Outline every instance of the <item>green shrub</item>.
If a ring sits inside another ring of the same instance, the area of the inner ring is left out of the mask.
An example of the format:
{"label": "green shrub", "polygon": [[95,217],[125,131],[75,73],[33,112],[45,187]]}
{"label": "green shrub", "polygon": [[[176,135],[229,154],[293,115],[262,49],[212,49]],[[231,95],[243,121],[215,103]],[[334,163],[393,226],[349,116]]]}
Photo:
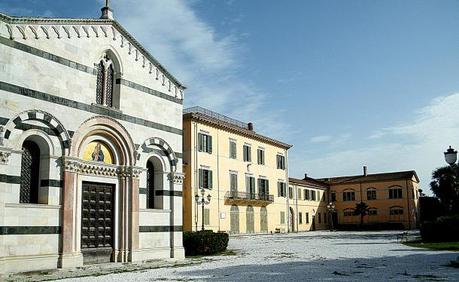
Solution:
{"label": "green shrub", "polygon": [[228,245],[229,237],[228,233],[215,233],[212,231],[200,231],[196,232],[183,232],[183,243],[185,250],[185,255],[188,256],[205,255],[209,255],[219,253],[225,251]]}
{"label": "green shrub", "polygon": [[423,242],[454,242],[459,241],[459,215],[454,216],[448,216],[440,217],[435,221],[428,222],[424,222],[421,226],[420,231]]}

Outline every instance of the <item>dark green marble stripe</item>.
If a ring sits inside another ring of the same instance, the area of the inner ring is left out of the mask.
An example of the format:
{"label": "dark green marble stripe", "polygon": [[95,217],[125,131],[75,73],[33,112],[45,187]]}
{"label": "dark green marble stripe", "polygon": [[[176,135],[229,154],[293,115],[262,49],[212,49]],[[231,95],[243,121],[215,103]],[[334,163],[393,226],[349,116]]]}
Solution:
{"label": "dark green marble stripe", "polygon": [[147,189],[145,188],[139,188],[139,194],[145,194],[146,196],[147,192]]}
{"label": "dark green marble stripe", "polygon": [[139,232],[172,232],[183,231],[183,226],[139,226]]}
{"label": "dark green marble stripe", "polygon": [[4,183],[15,184],[20,184],[21,182],[21,177],[19,176],[14,176],[10,175],[0,174],[0,182]]}
{"label": "dark green marble stripe", "polygon": [[182,191],[177,191],[161,190],[157,190],[156,192],[155,190],[155,195],[160,196],[171,196],[182,197]]}
{"label": "dark green marble stripe", "polygon": [[78,63],[74,61],[58,56],[47,52],[16,41],[11,40],[7,38],[0,36],[0,44],[2,44],[33,55],[52,61],[83,72],[91,74],[97,74],[95,68],[86,66]]}
{"label": "dark green marble stripe", "polygon": [[112,109],[94,105],[87,104],[60,97],[26,88],[4,82],[0,81],[0,90],[6,91],[12,93],[60,105],[96,114],[109,116],[113,118],[139,125],[160,130],[179,135],[182,135],[182,129],[172,127],[129,115],[123,114],[120,112]]}
{"label": "dark green marble stripe", "polygon": [[136,83],[125,79],[121,79],[120,81],[122,85],[132,88],[145,93],[155,96],[180,104],[183,104],[183,101],[170,95],[161,92]]}
{"label": "dark green marble stripe", "polygon": [[64,183],[60,180],[48,179],[44,179],[40,181],[40,186],[43,187],[58,187],[62,188]]}
{"label": "dark green marble stripe", "polygon": [[60,234],[61,232],[61,227],[59,226],[0,226],[0,235],[33,235],[54,234]]}
{"label": "dark green marble stripe", "polygon": [[[94,67],[86,66],[82,64],[76,62],[42,50],[24,44],[16,41],[11,40],[7,38],[0,36],[0,44],[2,44],[10,47],[57,63],[74,69],[80,71],[90,74],[97,75],[97,71]],[[156,96],[179,104],[183,104],[183,101],[170,95],[158,91],[128,80],[120,79],[121,84],[148,94]]]}

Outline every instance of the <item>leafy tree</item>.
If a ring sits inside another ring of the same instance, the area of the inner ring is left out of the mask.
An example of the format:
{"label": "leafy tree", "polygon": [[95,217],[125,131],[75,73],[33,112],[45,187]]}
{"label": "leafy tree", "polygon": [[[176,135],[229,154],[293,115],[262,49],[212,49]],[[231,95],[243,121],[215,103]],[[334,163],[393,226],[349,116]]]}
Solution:
{"label": "leafy tree", "polygon": [[454,165],[442,167],[435,170],[432,174],[432,180],[430,184],[431,189],[435,196],[439,199],[443,206],[447,214],[459,214],[459,168],[455,163]]}
{"label": "leafy tree", "polygon": [[358,216],[359,214],[360,216],[360,224],[362,227],[363,223],[364,216],[368,215],[369,209],[368,205],[365,203],[361,201],[360,203],[357,203],[354,209],[354,215]]}

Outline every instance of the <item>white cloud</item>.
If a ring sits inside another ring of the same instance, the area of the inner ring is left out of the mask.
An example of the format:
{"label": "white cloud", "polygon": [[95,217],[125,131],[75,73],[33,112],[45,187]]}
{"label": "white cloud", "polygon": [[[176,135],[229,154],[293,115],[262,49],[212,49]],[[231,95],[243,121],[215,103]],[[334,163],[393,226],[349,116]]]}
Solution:
{"label": "white cloud", "polygon": [[382,172],[415,169],[421,179],[421,185],[424,190],[428,191],[431,178],[431,173],[435,168],[446,165],[443,159],[443,151],[450,145],[459,148],[459,94],[453,94],[448,96],[439,97],[432,100],[430,104],[418,110],[413,112],[413,116],[408,120],[387,128],[376,131],[373,135],[372,143],[361,147],[349,147],[343,150],[337,150],[313,157],[307,155],[301,156],[290,156],[291,175],[302,175],[305,170],[312,176],[319,177],[354,174],[360,174],[362,165],[367,165],[370,172]]}
{"label": "white cloud", "polygon": [[310,137],[310,142],[313,143],[319,143],[330,142],[328,141],[332,140],[332,136],[328,135],[322,135],[318,136],[315,136],[311,138]]}

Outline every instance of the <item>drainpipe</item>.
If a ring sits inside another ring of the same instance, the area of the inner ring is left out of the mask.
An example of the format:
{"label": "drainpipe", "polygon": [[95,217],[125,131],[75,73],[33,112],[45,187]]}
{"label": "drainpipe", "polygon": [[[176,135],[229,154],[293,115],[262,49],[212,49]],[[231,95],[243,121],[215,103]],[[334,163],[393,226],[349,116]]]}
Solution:
{"label": "drainpipe", "polygon": [[198,136],[197,123],[193,121],[194,131],[194,138],[193,142],[194,142],[193,146],[194,150],[194,172],[193,172],[195,176],[194,179],[194,184],[193,195],[191,195],[191,200],[194,204],[195,208],[195,219],[194,217],[195,223],[195,231],[198,231],[198,207],[196,202],[194,199],[194,195],[196,195],[198,191],[199,187],[199,180],[198,159],[198,155],[197,140]]}
{"label": "drainpipe", "polygon": [[[289,150],[285,149],[285,169],[286,187],[286,193],[287,199],[286,203],[287,203],[286,213],[287,217],[287,231],[290,232],[290,211],[289,207],[290,209],[289,203],[290,205],[289,196],[289,192],[290,186],[288,172],[288,151]],[[292,192],[293,194],[293,191]]]}
{"label": "drainpipe", "polygon": [[219,129],[217,129],[217,156],[216,154],[217,162],[217,210],[218,228],[219,233],[220,231],[220,189],[220,180],[219,159],[220,161],[219,155],[220,157],[219,146],[220,142],[219,141]]}

